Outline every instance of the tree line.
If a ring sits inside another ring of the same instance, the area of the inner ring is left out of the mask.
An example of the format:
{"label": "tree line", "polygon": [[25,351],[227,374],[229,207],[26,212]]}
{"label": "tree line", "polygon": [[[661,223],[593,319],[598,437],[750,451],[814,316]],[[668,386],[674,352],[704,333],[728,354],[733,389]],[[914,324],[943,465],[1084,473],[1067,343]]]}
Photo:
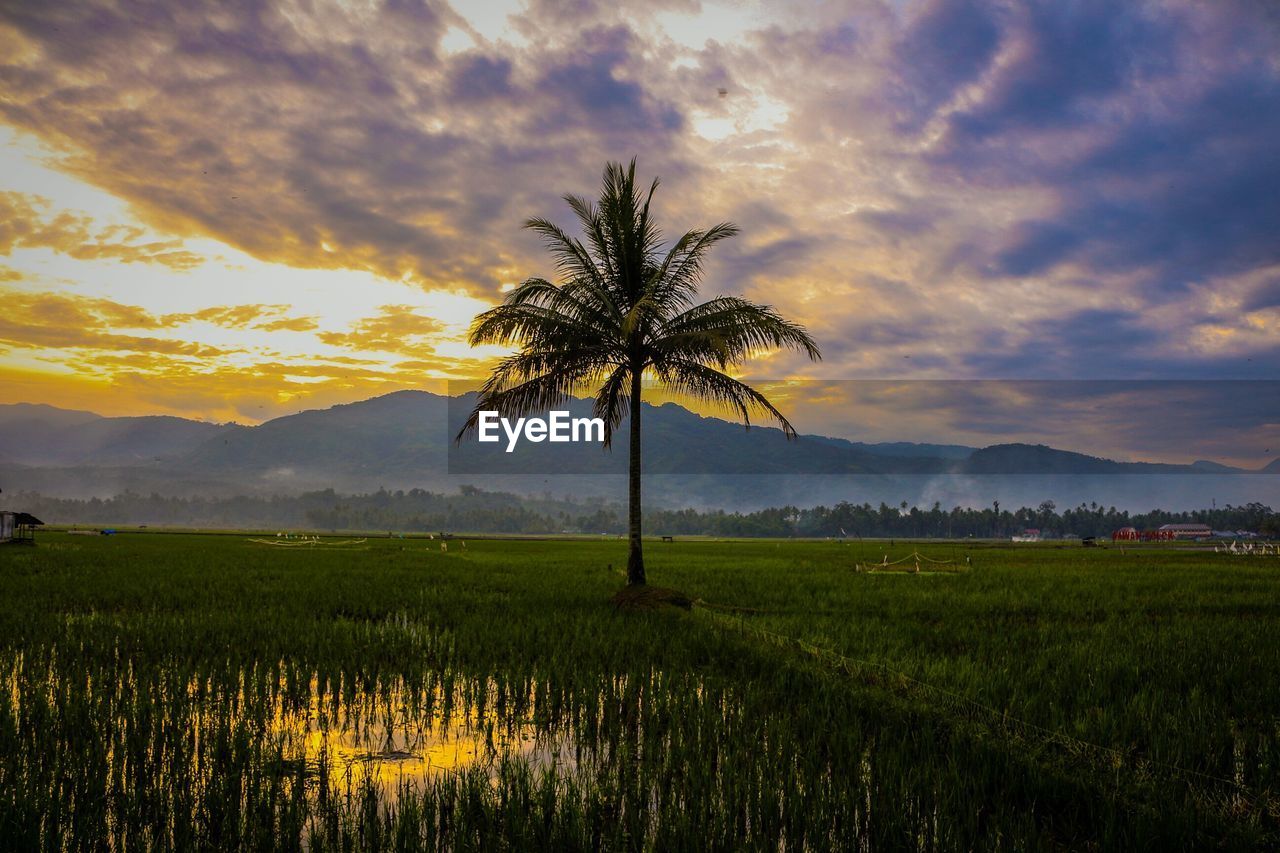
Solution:
{"label": "tree line", "polygon": [[[140,525],[221,528],[265,528],[418,532],[625,534],[627,527],[626,506],[616,501],[517,495],[465,486],[453,494],[415,489],[344,495],[329,489],[290,496],[178,497],[126,492],[107,499],[66,499],[19,492],[10,502],[49,523],[93,525]],[[648,508],[645,515],[646,530],[652,535],[703,535],[729,537],[934,538],[1004,538],[1035,527],[1047,536],[1107,536],[1119,528],[1153,529],[1169,523],[1201,523],[1221,532],[1242,530],[1280,537],[1280,515],[1262,503],[1178,512],[1155,510],[1137,513],[1092,503],[1059,510],[1052,501],[1011,510],[996,503],[988,507],[909,506],[905,501],[896,506],[846,502],[808,508],[786,506],[741,513],[718,510]]]}

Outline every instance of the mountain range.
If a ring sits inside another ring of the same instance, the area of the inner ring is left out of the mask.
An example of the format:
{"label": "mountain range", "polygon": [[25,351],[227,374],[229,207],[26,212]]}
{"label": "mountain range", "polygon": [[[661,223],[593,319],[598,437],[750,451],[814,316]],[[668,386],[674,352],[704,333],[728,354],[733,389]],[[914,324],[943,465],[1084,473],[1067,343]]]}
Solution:
{"label": "mountain range", "polygon": [[[103,497],[127,490],[175,495],[288,494],[327,488],[350,492],[417,487],[448,492],[465,483],[526,493],[621,496],[628,452],[625,428],[615,437],[612,452],[581,444],[521,443],[516,453],[505,453],[505,445],[452,440],[474,404],[474,395],[449,397],[417,391],[403,391],[353,403],[280,417],[255,426],[209,423],[169,416],[113,417],[26,403],[0,405],[0,488],[68,497]],[[742,509],[785,503],[803,505],[847,499],[977,504],[1000,501],[1099,500],[1171,508],[1179,502],[1203,503],[1206,492],[1225,500],[1266,499],[1280,487],[1280,478],[1251,476],[1260,473],[1206,461],[1188,465],[1121,462],[1033,444],[1001,444],[980,448],[954,444],[866,443],[809,434],[788,442],[779,429],[743,426],[669,404],[644,407],[646,496],[657,503]],[[575,417],[590,416],[588,400],[565,405]],[[1280,474],[1280,459],[1261,470]]]}

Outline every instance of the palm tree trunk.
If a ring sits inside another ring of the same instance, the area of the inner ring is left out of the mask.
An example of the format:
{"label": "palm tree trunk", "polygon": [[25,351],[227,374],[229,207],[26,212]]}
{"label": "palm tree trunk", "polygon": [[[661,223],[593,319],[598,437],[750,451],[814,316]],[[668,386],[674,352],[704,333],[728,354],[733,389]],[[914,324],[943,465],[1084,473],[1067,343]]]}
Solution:
{"label": "palm tree trunk", "polygon": [[646,581],[642,550],[641,456],[641,371],[632,371],[632,383],[630,403],[629,484],[629,549],[627,569],[627,585],[644,585]]}

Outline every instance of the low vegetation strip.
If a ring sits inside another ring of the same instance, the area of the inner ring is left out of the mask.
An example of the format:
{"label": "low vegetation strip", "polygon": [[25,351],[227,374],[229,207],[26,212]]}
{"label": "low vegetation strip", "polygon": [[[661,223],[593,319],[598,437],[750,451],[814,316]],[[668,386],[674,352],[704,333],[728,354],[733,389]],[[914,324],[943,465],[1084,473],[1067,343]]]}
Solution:
{"label": "low vegetation strip", "polygon": [[[182,497],[126,492],[109,498],[73,499],[19,492],[10,499],[50,524],[137,525],[201,528],[304,528],[320,531],[394,531],[432,533],[443,530],[473,533],[620,535],[626,532],[626,507],[596,484],[585,484],[591,491],[569,495],[526,496],[465,486],[453,493],[417,489],[345,494],[329,489],[288,496],[206,496]],[[1048,501],[1034,507],[945,507],[938,503],[928,507],[847,502],[811,507],[782,506],[746,512],[671,508],[689,497],[679,492],[659,506],[657,502],[645,507],[645,531],[658,535],[731,537],[884,538],[1008,538],[1032,527],[1049,536],[1105,537],[1121,530],[1147,531],[1172,523],[1202,522],[1214,531],[1247,531],[1280,538],[1280,515],[1262,502],[1185,512],[1154,511],[1135,513],[1095,504],[1061,508]]]}

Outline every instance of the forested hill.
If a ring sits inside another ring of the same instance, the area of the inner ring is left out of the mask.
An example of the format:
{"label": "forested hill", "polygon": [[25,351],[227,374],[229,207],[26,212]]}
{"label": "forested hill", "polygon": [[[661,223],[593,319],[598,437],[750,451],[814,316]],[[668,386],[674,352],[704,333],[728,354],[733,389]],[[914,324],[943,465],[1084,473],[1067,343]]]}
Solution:
{"label": "forested hill", "polygon": [[[256,426],[205,423],[172,417],[103,418],[96,414],[23,404],[0,405],[0,488],[68,498],[108,497],[128,491],[177,497],[292,496],[329,489],[347,493],[421,489],[445,493],[465,485],[532,496],[548,490],[581,498],[593,495],[616,499],[624,494],[627,435],[623,429],[610,453],[595,445],[527,443],[508,454],[503,443],[452,442],[475,396],[451,397],[406,390],[368,400],[276,418]],[[810,434],[788,442],[778,429],[742,426],[669,404],[645,407],[646,500],[653,506],[752,510],[783,502],[807,506],[838,501],[980,505],[998,500],[1014,506],[1052,499],[1063,505],[1094,500],[1129,508],[1199,506],[1208,497],[1236,503],[1280,501],[1280,478],[1204,461],[1188,465],[1123,462],[1032,444],[1001,444],[979,449],[955,444],[867,443]],[[591,414],[587,400],[565,406],[578,417]]]}

